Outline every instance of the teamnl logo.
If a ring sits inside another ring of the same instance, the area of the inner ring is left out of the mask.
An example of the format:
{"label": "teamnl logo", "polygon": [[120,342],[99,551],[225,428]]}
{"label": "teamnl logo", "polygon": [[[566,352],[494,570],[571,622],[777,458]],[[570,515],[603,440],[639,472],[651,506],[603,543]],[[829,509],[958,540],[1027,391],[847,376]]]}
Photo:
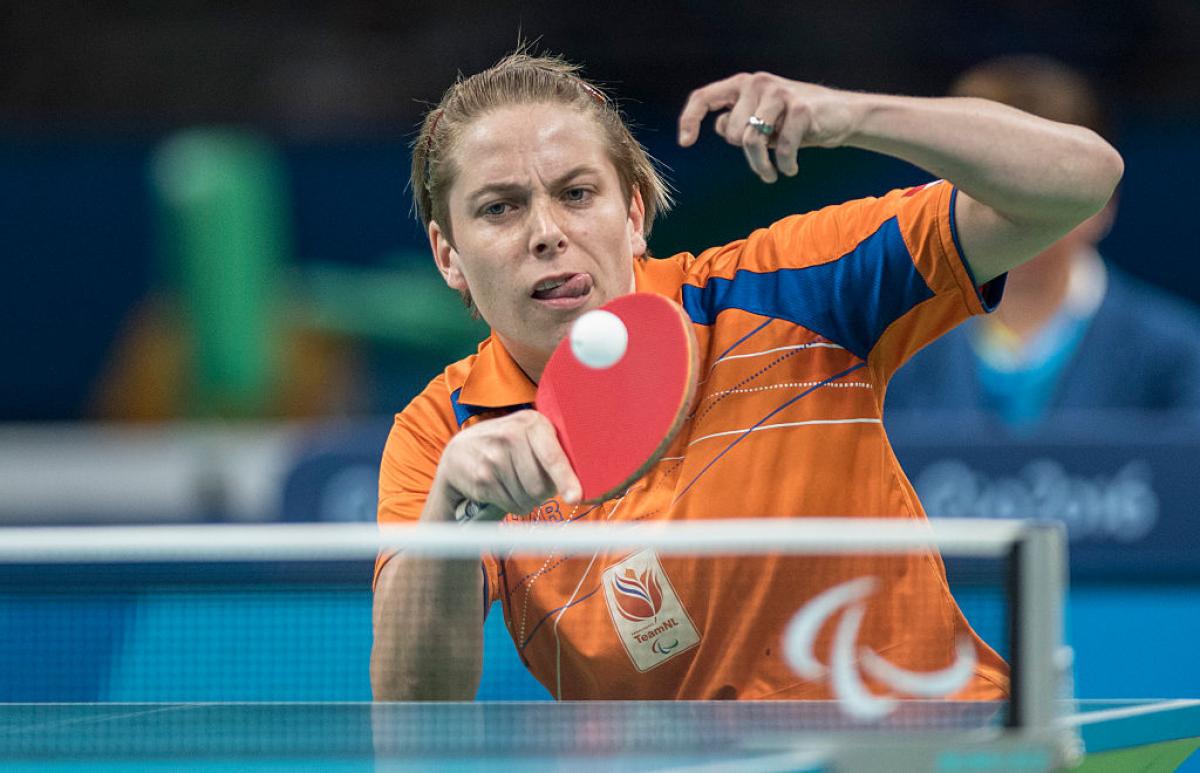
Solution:
{"label": "teamnl logo", "polygon": [[[648,568],[637,574],[634,569],[628,568],[623,576],[616,576],[613,580],[614,592],[618,614],[625,619],[637,623],[656,621],[662,606],[662,587],[653,568]],[[659,624],[634,633],[634,638],[640,643],[650,643],[652,652],[661,655],[669,655],[681,645],[680,639],[665,634],[678,626],[679,622],[675,617],[668,617]]]}
{"label": "teamnl logo", "polygon": [[[896,709],[897,701],[893,698],[874,694],[867,687],[860,672],[889,687],[897,694],[920,698],[947,698],[962,689],[974,674],[977,658],[975,647],[968,636],[959,637],[956,643],[956,660],[948,667],[940,671],[922,672],[908,671],[893,664],[868,647],[858,645],[858,637],[866,609],[866,600],[879,586],[875,577],[861,577],[838,585],[816,596],[797,613],[785,631],[785,652],[791,665],[801,677],[811,680],[829,678],[834,695],[845,712],[859,719],[872,720],[884,717]],[[817,635],[826,622],[840,612],[828,665],[820,663],[815,657],[814,646]]]}
{"label": "teamnl logo", "polygon": [[635,623],[648,620],[656,616],[661,609],[662,601],[661,585],[656,574],[652,568],[646,568],[639,575],[633,568],[627,568],[623,576],[616,576],[613,581],[619,615]]}
{"label": "teamnl logo", "polygon": [[700,635],[675,592],[655,553],[648,550],[630,556],[605,571],[603,577],[605,597],[616,632],[632,662],[639,671],[646,671],[687,650],[699,643]]}

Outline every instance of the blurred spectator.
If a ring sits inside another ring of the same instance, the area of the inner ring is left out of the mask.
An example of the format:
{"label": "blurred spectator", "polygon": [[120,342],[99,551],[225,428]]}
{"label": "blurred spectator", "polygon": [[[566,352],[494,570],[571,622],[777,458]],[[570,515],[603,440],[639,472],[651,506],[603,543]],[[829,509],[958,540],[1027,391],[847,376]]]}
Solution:
{"label": "blurred spectator", "polygon": [[[1010,273],[1004,298],[995,314],[969,321],[920,352],[895,375],[888,389],[887,408],[914,411],[968,410],[997,417],[1012,428],[1031,428],[1051,412],[1063,410],[1200,408],[1200,315],[1191,306],[1114,268],[1101,259],[1096,247],[1109,230],[1116,211],[1116,196],[1107,207],[1035,258]],[[1099,98],[1083,76],[1060,63],[1037,56],[1008,56],[986,62],[965,73],[952,88],[953,95],[987,98],[1061,122],[1080,124],[1106,134]]]}

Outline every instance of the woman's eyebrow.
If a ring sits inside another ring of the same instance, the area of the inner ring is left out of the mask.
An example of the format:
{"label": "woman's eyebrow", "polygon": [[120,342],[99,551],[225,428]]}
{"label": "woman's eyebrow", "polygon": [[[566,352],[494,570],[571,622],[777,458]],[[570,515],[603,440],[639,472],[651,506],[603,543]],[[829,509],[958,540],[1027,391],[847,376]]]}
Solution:
{"label": "woman's eyebrow", "polygon": [[[480,199],[490,195],[519,195],[525,192],[526,186],[520,183],[512,182],[498,182],[484,185],[473,192],[468,196],[468,201],[473,204]],[[587,164],[582,164],[574,167],[551,182],[549,188],[554,189],[563,187],[575,178],[596,171],[594,166]]]}

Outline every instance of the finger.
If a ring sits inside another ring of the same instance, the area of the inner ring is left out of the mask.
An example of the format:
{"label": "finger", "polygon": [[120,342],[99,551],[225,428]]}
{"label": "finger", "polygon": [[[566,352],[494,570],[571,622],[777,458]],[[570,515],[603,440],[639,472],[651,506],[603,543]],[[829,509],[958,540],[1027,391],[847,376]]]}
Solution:
{"label": "finger", "polygon": [[510,424],[506,426],[504,457],[507,461],[502,478],[506,491],[522,513],[527,512],[541,505],[550,495],[551,482],[544,472],[533,451],[528,436],[529,429],[541,416],[532,411],[512,415]]}
{"label": "finger", "polygon": [[738,96],[737,79],[741,76],[734,76],[729,78],[709,84],[692,92],[689,96],[679,118],[678,141],[681,146],[687,147],[693,144],[698,136],[701,123],[708,113],[726,109],[733,105]]}
{"label": "finger", "polygon": [[720,136],[724,136],[729,119],[729,112],[722,112],[717,117],[714,123],[714,132]]}
{"label": "finger", "polygon": [[498,472],[496,480],[497,486],[502,493],[502,498],[506,500],[503,504],[510,513],[521,515],[531,512],[540,504],[528,493],[520,468],[528,463],[518,459],[520,452],[515,448],[510,448],[505,456],[506,463]]}
{"label": "finger", "polygon": [[463,471],[459,474],[464,485],[460,490],[473,501],[491,504],[504,509],[506,513],[524,513],[532,509],[524,507],[527,497],[522,496],[523,488],[520,484],[514,458],[523,436],[521,425],[523,419],[514,414],[503,419],[481,423],[459,434],[451,442],[454,448],[455,466]]}
{"label": "finger", "polygon": [[[769,148],[775,134],[765,134],[760,127],[748,124],[750,119],[744,129],[741,143],[749,165],[764,182],[773,183],[779,178],[769,156]],[[759,103],[752,115],[769,125],[773,130],[785,107],[781,98],[770,96]]]}
{"label": "finger", "polygon": [[765,183],[774,183],[778,178],[776,171],[770,160],[766,137],[760,134],[752,128],[748,126],[742,146],[743,152],[752,171]]}
{"label": "finger", "polygon": [[807,112],[799,106],[791,106],[781,118],[781,124],[777,129],[775,143],[775,165],[784,175],[795,176],[798,172],[797,154],[808,131],[809,122]]}
{"label": "finger", "polygon": [[564,452],[559,443],[553,426],[548,420],[535,423],[531,428],[529,434],[530,445],[542,467],[552,482],[556,491],[568,504],[577,504],[582,496],[582,487]]}
{"label": "finger", "polygon": [[514,496],[509,483],[512,477],[510,453],[497,442],[487,442],[482,445],[475,444],[464,459],[468,471],[464,478],[465,485],[458,489],[471,500],[501,508],[507,513],[524,513]]}
{"label": "finger", "polygon": [[730,111],[728,121],[721,135],[732,145],[742,146],[744,138],[744,131],[748,124],[750,116],[754,114],[760,102],[760,94],[758,88],[745,88],[741,93],[739,98]]}
{"label": "finger", "polygon": [[536,488],[530,485],[529,492],[541,504],[555,495],[563,492],[552,468],[556,461],[569,471],[570,467],[565,455],[559,446],[555,429],[548,419],[538,413],[534,413],[532,419],[525,427],[522,459],[530,465],[528,473],[531,479],[536,475]]}
{"label": "finger", "polygon": [[534,454],[527,437],[523,435],[512,455],[515,480],[514,493],[521,505],[523,512],[529,512],[538,507],[553,495],[553,484]]}

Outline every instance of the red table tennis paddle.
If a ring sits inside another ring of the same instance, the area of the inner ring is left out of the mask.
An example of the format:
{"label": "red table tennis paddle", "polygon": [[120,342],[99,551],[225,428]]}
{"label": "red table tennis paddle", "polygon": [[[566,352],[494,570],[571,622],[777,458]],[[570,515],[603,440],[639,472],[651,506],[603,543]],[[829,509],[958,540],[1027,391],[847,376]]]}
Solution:
{"label": "red table tennis paddle", "polygon": [[[538,387],[535,408],[553,423],[560,443],[582,487],[582,502],[593,503],[604,501],[626,490],[660,459],[683,424],[695,395],[698,378],[698,351],[690,320],[679,305],[664,296],[648,293],[636,293],[617,298],[601,308],[619,318],[628,336],[624,352],[611,366],[596,368],[579,361],[571,347],[571,335],[564,337],[551,356]],[[455,512],[459,521],[498,520],[505,515],[497,506],[465,500]]]}

